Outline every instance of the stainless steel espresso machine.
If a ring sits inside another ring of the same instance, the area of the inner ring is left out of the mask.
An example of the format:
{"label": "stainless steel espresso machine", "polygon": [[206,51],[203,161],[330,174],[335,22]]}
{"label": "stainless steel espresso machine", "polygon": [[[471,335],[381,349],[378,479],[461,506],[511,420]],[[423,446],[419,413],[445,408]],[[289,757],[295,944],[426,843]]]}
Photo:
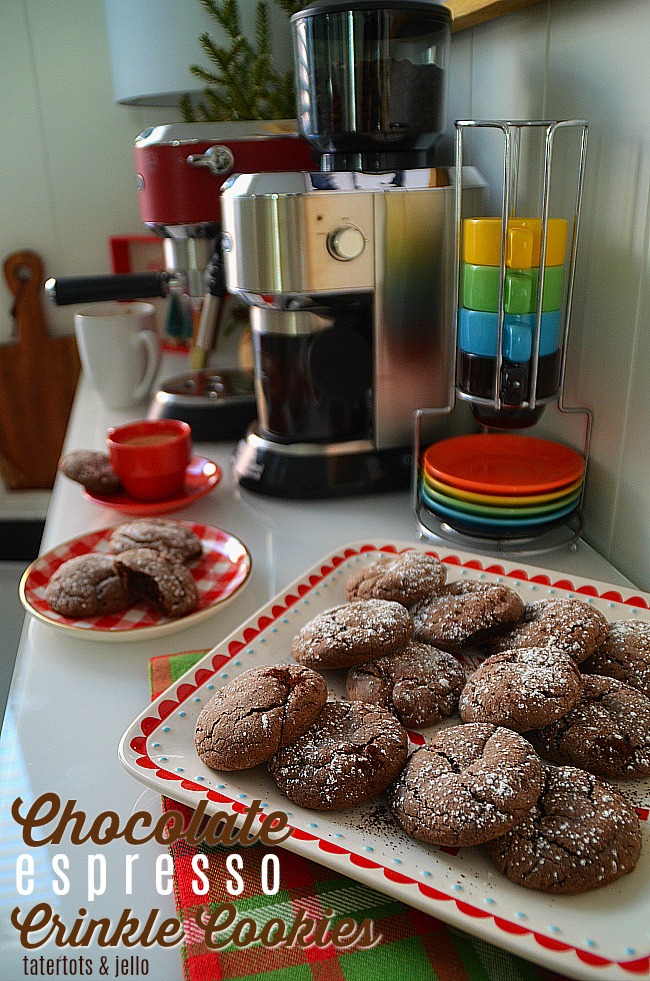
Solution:
{"label": "stainless steel espresso machine", "polygon": [[[245,174],[231,179],[222,190],[223,251],[227,287],[251,305],[258,419],[236,449],[235,473],[242,487],[264,494],[296,498],[314,498],[395,489],[409,485],[412,463],[413,413],[420,405],[446,405],[453,384],[454,169],[429,165],[430,151],[444,129],[451,14],[438,0],[318,0],[292,17],[299,129],[320,156],[321,172]],[[465,176],[466,195],[473,182]]]}

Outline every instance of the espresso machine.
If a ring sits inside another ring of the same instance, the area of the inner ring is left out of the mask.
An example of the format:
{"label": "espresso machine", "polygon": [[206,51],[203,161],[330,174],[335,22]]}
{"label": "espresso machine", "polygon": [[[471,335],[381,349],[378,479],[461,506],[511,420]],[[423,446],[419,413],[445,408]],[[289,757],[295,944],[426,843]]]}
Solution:
{"label": "espresso machine", "polygon": [[314,162],[307,142],[296,134],[294,121],[253,121],[229,123],[176,123],[148,128],[135,139],[134,152],[140,217],[146,227],[163,240],[164,270],[157,272],[49,279],[45,294],[58,305],[85,303],[109,300],[131,300],[183,295],[193,311],[197,324],[187,372],[162,381],[148,414],[154,418],[173,417],[190,423],[197,441],[240,437],[256,413],[252,374],[247,369],[214,367],[207,362],[212,351],[217,348],[224,311],[230,300],[225,287],[220,246],[221,227],[220,188],[231,173],[240,172],[304,169]]}
{"label": "espresso machine", "polygon": [[[320,158],[320,172],[246,174],[227,181],[222,192],[223,250],[227,288],[251,306],[257,420],[236,449],[234,471],[242,488],[278,497],[313,498],[399,489],[409,485],[412,465],[413,413],[420,405],[447,404],[454,373],[453,291],[455,260],[454,229],[454,167],[435,166],[433,148],[444,130],[451,15],[438,0],[317,0],[292,17],[299,129]],[[465,194],[479,193],[482,181],[469,167],[464,177]]]}

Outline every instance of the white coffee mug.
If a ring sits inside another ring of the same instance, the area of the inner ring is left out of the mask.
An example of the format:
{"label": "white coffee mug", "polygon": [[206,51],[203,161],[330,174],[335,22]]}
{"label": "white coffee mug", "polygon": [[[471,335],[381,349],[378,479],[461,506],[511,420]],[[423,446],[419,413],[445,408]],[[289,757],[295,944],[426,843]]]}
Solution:
{"label": "white coffee mug", "polygon": [[83,368],[107,407],[117,409],[133,406],[145,400],[150,393],[160,365],[161,347],[156,327],[156,312],[153,304],[140,302],[124,303],[106,302],[93,304],[79,310],[74,316],[75,333]]}

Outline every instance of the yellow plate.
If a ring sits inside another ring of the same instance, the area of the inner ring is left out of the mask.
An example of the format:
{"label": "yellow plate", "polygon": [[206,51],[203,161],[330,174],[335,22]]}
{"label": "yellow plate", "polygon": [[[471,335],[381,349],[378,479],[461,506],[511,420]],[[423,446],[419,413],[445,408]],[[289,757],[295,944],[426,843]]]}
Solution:
{"label": "yellow plate", "polygon": [[437,480],[424,470],[421,478],[433,489],[441,492],[448,496],[463,501],[495,505],[505,507],[510,507],[514,505],[534,505],[552,501],[569,494],[579,489],[584,481],[582,477],[572,483],[554,491],[541,494],[516,496],[507,496],[477,493],[457,488]]}

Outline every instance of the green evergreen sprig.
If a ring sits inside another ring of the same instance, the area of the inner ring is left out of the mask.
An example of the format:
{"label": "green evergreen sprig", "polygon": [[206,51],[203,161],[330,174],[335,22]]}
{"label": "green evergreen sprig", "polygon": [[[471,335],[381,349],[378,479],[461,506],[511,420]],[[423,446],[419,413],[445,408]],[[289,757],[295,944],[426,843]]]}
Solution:
{"label": "green evergreen sprig", "polygon": [[[229,40],[229,45],[218,45],[207,31],[200,36],[199,41],[210,63],[210,68],[192,64],[189,69],[192,75],[204,83],[203,98],[196,103],[188,95],[181,97],[180,106],[185,121],[221,121],[292,118],[295,114],[295,103],[293,71],[278,72],[273,66],[270,39],[270,27],[266,0],[259,0],[256,6],[254,42],[249,41],[242,32],[238,4],[238,0],[199,0],[210,15],[222,29]],[[294,0],[274,0],[289,16],[303,6]]]}

